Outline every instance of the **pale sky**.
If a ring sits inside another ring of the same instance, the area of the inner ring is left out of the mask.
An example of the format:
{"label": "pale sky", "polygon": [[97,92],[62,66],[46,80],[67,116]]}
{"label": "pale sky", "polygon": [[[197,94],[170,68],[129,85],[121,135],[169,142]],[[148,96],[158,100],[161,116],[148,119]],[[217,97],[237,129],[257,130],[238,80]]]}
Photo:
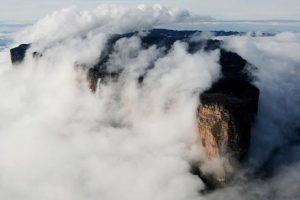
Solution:
{"label": "pale sky", "polygon": [[184,8],[200,15],[211,16],[217,19],[247,20],[268,19],[283,19],[300,20],[300,0],[159,0],[161,1],[155,0],[100,0],[0,0],[0,21],[7,20],[36,20],[56,10],[74,5],[84,9],[89,9],[101,4],[105,3],[137,5],[140,4],[147,4],[151,5],[159,3],[160,4],[169,7],[175,7]]}

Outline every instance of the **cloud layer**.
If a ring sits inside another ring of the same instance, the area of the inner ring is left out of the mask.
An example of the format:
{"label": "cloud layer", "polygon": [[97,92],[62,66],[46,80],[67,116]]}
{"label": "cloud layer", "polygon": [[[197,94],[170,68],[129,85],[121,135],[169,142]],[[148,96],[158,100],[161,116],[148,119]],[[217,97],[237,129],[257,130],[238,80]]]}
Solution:
{"label": "cloud layer", "polygon": [[136,7],[130,6],[108,5],[101,5],[90,11],[84,11],[76,9],[75,7],[61,10],[50,15],[39,21],[32,27],[24,31],[16,38],[17,42],[33,42],[54,40],[56,41],[67,37],[78,36],[83,36],[100,32],[111,33],[121,33],[150,28],[159,25],[175,22],[184,22],[197,20],[208,19],[190,13],[186,10],[180,9],[169,9],[158,4],[153,6],[140,5]]}
{"label": "cloud layer", "polygon": [[[114,54],[110,60],[109,69],[123,68],[125,72],[118,82],[110,82],[98,88],[97,94],[92,94],[88,89],[83,69],[74,69],[74,63],[92,63],[97,60],[108,36],[106,32],[120,32],[140,28],[151,27],[155,24],[169,22],[188,17],[186,13],[166,10],[158,6],[150,7],[128,8],[100,7],[98,15],[64,10],[42,20],[32,27],[20,33],[19,37],[34,42],[31,51],[38,50],[47,47],[43,52],[43,57],[37,60],[27,56],[24,63],[16,67],[11,66],[7,56],[6,63],[1,64],[2,71],[0,75],[0,92],[3,97],[0,101],[0,147],[1,156],[0,161],[1,180],[0,185],[0,199],[79,199],[131,199],[199,199],[198,191],[204,187],[200,179],[190,173],[190,162],[201,159],[201,152],[196,143],[195,113],[200,92],[208,88],[219,75],[218,52],[207,53],[199,52],[193,55],[188,54],[185,44],[177,42],[166,56],[161,57],[161,50],[154,46],[146,50],[142,50],[139,37],[134,37],[120,40],[115,46]],[[137,79],[151,63],[155,67],[145,79],[142,86],[138,84]],[[70,24],[69,28],[62,29],[66,24]]]}
{"label": "cloud layer", "polygon": [[[251,155],[252,164],[257,168],[269,160],[269,156],[276,153],[270,161],[273,165],[277,175],[265,181],[250,180],[242,175],[233,185],[203,197],[199,192],[204,186],[200,179],[190,173],[190,162],[205,161],[200,147],[196,142],[196,110],[199,94],[219,78],[218,50],[208,53],[200,51],[192,55],[188,53],[184,43],[176,42],[169,53],[162,57],[162,50],[154,46],[148,49],[142,49],[139,35],[122,39],[115,44],[108,68],[112,70],[119,69],[124,70],[118,82],[111,81],[98,87],[95,95],[90,92],[85,79],[85,70],[73,67],[77,63],[94,64],[104,48],[110,33],[120,33],[152,27],[161,24],[195,19],[187,11],[169,10],[158,5],[153,7],[142,6],[135,8],[115,6],[101,6],[91,12],[69,9],[57,12],[41,20],[36,24],[16,35],[16,42],[33,42],[29,54],[36,50],[43,51],[43,58],[37,59],[27,56],[24,63],[18,66],[11,66],[8,52],[1,52],[0,75],[0,198],[14,200],[20,199],[29,200],[42,199],[75,200],[100,199],[111,200],[122,199],[135,200],[160,199],[164,200],[233,199],[296,199],[299,195],[298,165],[294,164],[282,169],[282,165],[287,157],[296,163],[298,154],[281,158],[282,151],[290,155],[299,151],[297,142],[290,150],[286,144],[297,141],[296,131],[299,126],[299,77],[300,55],[299,34],[284,33],[268,37],[233,36],[224,38],[226,48],[237,52],[257,67],[255,84],[261,89],[261,95],[259,112],[253,132]],[[137,82],[137,78],[150,66],[154,66],[140,86]],[[215,37],[208,33],[205,37]]]}

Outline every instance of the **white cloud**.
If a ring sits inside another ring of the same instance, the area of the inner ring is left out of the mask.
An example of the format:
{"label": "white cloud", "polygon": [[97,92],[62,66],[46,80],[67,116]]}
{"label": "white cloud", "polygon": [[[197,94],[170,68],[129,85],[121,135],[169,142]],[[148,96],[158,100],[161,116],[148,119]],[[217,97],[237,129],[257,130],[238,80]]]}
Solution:
{"label": "white cloud", "polygon": [[[115,52],[110,61],[109,69],[121,68],[125,70],[119,81],[101,85],[96,94],[92,94],[87,87],[85,79],[85,72],[74,68],[74,63],[95,63],[107,38],[107,32],[120,32],[147,27],[162,23],[166,23],[194,18],[184,12],[172,11],[161,7],[125,8],[116,6],[91,12],[85,12],[69,9],[54,14],[41,20],[34,26],[19,34],[17,38],[19,42],[34,42],[32,51],[47,47],[42,58],[36,60],[28,56],[23,64],[17,67],[11,66],[7,52],[1,52],[0,75],[0,198],[13,200],[58,199],[66,200],[99,199],[111,200],[120,199],[173,199],[249,199],[258,198],[287,199],[297,198],[299,188],[297,174],[299,167],[294,165],[279,171],[277,176],[263,183],[243,179],[229,187],[203,197],[199,192],[204,186],[200,179],[189,172],[190,162],[204,160],[200,147],[196,144],[195,111],[198,104],[198,95],[219,77],[218,50],[210,53],[200,52],[193,55],[188,54],[184,43],[177,42],[168,54],[160,58],[162,52],[156,47],[141,51],[140,39],[136,37],[120,40],[115,47]],[[284,33],[271,37],[259,37],[237,36],[225,38],[227,48],[237,52],[258,68],[256,83],[261,90],[260,108],[253,134],[251,157],[257,161],[263,161],[267,157],[263,153],[279,145],[284,145],[283,138],[294,138],[292,129],[299,125],[299,74],[300,59],[299,34],[291,33]],[[138,85],[136,79],[151,63],[155,66],[145,79],[143,85]],[[299,152],[299,148],[296,144],[292,152]]]}
{"label": "white cloud", "polygon": [[[95,12],[91,15],[67,10],[46,18],[23,33],[22,40],[29,39],[39,44],[33,44],[33,48],[41,50],[41,37],[45,39],[42,46],[47,46],[42,58],[36,60],[28,56],[23,64],[17,67],[11,67],[7,56],[6,63],[1,63],[0,88],[1,97],[0,102],[0,155],[0,198],[16,200],[21,198],[25,200],[46,199],[76,200],[97,199],[113,200],[117,199],[140,200],[155,199],[168,200],[199,199],[199,192],[204,186],[200,179],[190,173],[190,163],[201,158],[201,151],[196,143],[195,112],[198,102],[198,94],[209,86],[219,75],[218,52],[207,53],[201,52],[189,56],[183,43],[176,43],[170,53],[161,58],[161,50],[154,47],[141,51],[139,38],[124,39],[117,44],[115,54],[110,61],[110,68],[122,67],[125,71],[118,83],[110,82],[100,87],[96,95],[91,93],[86,84],[84,72],[73,67],[76,62],[93,63],[99,55],[106,40],[106,29],[110,32],[131,30],[137,27],[151,26],[157,23],[176,20],[182,16],[177,10],[174,15],[168,10],[158,7],[131,8],[111,7],[104,13]],[[146,77],[142,86],[138,85],[136,77],[144,73],[145,69],[152,63],[156,66]],[[45,37],[40,29],[48,31],[50,37]],[[66,24],[71,24],[69,28],[61,29]],[[84,32],[88,37],[80,37]]]}
{"label": "white cloud", "polygon": [[21,43],[24,42],[35,42],[42,41],[50,42],[47,40],[58,41],[74,35],[78,37],[86,36],[96,34],[99,32],[112,33],[122,33],[141,29],[152,28],[155,26],[175,22],[195,21],[194,20],[200,21],[204,18],[200,16],[192,14],[185,10],[179,9],[170,9],[157,4],[153,6],[140,5],[136,6],[101,5],[90,11],[83,11],[73,7],[56,12],[40,20],[34,25],[26,29],[17,36],[16,41]]}

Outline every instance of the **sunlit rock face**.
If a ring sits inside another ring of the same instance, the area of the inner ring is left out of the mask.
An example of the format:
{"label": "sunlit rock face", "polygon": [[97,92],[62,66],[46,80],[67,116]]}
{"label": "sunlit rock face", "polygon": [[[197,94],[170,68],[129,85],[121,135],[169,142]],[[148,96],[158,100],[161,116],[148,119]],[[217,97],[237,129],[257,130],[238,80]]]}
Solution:
{"label": "sunlit rock face", "polygon": [[202,144],[204,148],[208,159],[211,160],[222,159],[224,169],[223,169],[222,173],[216,174],[210,174],[219,182],[224,182],[227,176],[234,172],[231,164],[229,160],[231,151],[229,148],[230,144],[229,142],[230,136],[234,132],[233,127],[232,119],[230,111],[225,108],[222,105],[212,104],[210,105],[203,105],[199,107],[198,114],[198,130],[200,139]]}

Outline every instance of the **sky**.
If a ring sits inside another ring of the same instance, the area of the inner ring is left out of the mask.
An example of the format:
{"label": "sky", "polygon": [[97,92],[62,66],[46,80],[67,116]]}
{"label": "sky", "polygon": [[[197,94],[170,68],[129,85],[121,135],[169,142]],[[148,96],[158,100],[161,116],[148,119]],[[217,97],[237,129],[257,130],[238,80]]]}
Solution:
{"label": "sky", "polygon": [[300,20],[300,0],[159,0],[143,0],[145,1],[137,0],[61,0],[0,0],[0,21],[17,21],[36,20],[56,10],[75,5],[80,8],[87,9],[91,9],[95,7],[99,4],[124,4],[133,5],[146,4],[151,5],[159,3],[160,4],[169,7],[175,7],[184,8],[200,15],[210,16],[220,20],[224,19],[229,20],[260,20],[273,19],[296,20]]}

